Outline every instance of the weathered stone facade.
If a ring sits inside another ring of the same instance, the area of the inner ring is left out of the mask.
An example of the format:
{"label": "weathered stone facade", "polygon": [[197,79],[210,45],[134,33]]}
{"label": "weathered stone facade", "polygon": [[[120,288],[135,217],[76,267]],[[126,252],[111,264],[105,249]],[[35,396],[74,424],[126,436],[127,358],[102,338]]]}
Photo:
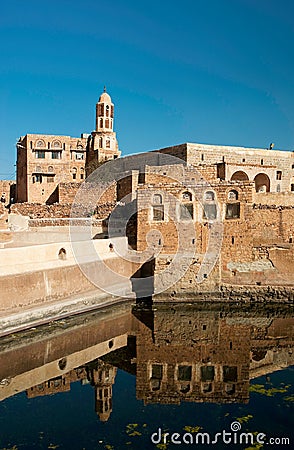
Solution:
{"label": "weathered stone facade", "polygon": [[162,153],[172,155],[184,160],[187,164],[195,167],[199,167],[214,164],[219,167],[219,177],[228,180],[245,180],[253,181],[257,192],[294,192],[294,152],[269,149],[263,149],[239,147],[186,143],[181,145],[155,150]]}
{"label": "weathered stone facade", "polygon": [[[180,164],[175,166],[146,167],[143,182],[137,184],[137,251],[143,251],[147,249],[146,236],[148,236],[148,245],[153,249],[155,257],[154,273],[157,277],[157,290],[161,289],[160,276],[179,279],[168,291],[177,293],[194,292],[216,292],[223,283],[238,285],[270,284],[281,285],[294,284],[293,270],[294,208],[291,204],[292,193],[256,193],[256,185],[253,181],[222,180],[217,177],[217,165],[199,166],[194,169]],[[219,248],[219,254],[212,269],[207,272],[205,268],[205,257],[210,252],[208,244],[211,238]],[[178,277],[173,266],[168,267],[177,253],[194,252],[192,259],[183,254]],[[202,265],[202,283],[195,283]],[[204,181],[207,175],[210,180]],[[269,204],[275,201],[275,205]]]}

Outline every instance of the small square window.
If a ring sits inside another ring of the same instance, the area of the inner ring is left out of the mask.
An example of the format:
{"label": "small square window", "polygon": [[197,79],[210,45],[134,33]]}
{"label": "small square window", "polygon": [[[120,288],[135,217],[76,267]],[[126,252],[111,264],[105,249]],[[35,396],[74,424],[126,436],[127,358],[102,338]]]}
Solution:
{"label": "small square window", "polygon": [[185,205],[181,205],[180,214],[180,219],[183,220],[189,220],[193,219],[193,204],[187,204]]}
{"label": "small square window", "polygon": [[226,219],[233,219],[240,218],[240,203],[238,202],[234,203],[231,203],[226,205]]}
{"label": "small square window", "polygon": [[237,380],[237,367],[235,366],[224,366],[223,369],[223,381],[226,382],[236,382]]}
{"label": "small square window", "polygon": [[201,369],[201,381],[207,382],[209,381],[213,381],[214,379],[215,373],[214,366],[202,366]]}
{"label": "small square window", "polygon": [[153,215],[153,220],[156,221],[164,221],[164,206],[162,205],[157,205],[152,207]]}
{"label": "small square window", "polygon": [[282,178],[282,171],[277,171],[276,174],[276,180],[281,180]]}
{"label": "small square window", "polygon": [[212,203],[213,204],[204,204],[203,213],[203,218],[207,220],[212,220],[216,219],[217,215],[217,211],[216,204]]}
{"label": "small square window", "polygon": [[178,366],[178,380],[181,381],[191,381],[192,377],[192,366],[184,365],[180,365],[182,366]]}

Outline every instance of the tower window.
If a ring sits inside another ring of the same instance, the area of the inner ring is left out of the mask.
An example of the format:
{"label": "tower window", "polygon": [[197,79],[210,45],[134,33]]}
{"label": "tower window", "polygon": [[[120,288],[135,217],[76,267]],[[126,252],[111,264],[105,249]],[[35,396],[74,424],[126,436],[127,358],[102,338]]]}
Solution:
{"label": "tower window", "polygon": [[101,117],[100,122],[100,128],[103,128],[103,120]]}
{"label": "tower window", "polygon": [[98,104],[98,116],[103,116],[104,114],[104,105],[102,104]]}
{"label": "tower window", "polygon": [[282,178],[282,171],[277,171],[276,174],[276,180],[281,180]]}
{"label": "tower window", "polygon": [[109,119],[106,119],[105,122],[105,127],[108,128],[109,128]]}
{"label": "tower window", "polygon": [[106,105],[106,117],[109,117],[109,105]]}

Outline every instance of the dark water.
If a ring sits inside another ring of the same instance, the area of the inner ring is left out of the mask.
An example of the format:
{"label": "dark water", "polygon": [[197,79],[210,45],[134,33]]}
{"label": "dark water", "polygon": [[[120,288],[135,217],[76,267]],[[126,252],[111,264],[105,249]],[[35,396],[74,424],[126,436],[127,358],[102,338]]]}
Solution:
{"label": "dark water", "polygon": [[[271,308],[260,311],[247,308],[235,310],[219,305],[209,308],[197,305],[173,308],[159,307],[153,312],[132,311],[127,306],[84,316],[1,339],[0,368],[0,449],[157,449],[200,447],[206,448],[293,448],[294,437],[293,339],[293,321],[290,310]],[[254,441],[250,444],[251,434],[240,444],[241,432],[252,433]],[[268,445],[256,444],[257,433],[263,433],[261,439]],[[170,435],[159,441],[159,428]],[[233,432],[230,426],[237,421],[241,430]],[[197,433],[208,433],[208,437],[198,436],[198,444],[195,443]],[[181,444],[171,443],[171,433],[180,433],[172,438]],[[183,439],[194,439],[193,444],[184,444]],[[216,444],[212,443],[216,433],[220,433]],[[290,439],[290,444],[282,444],[282,438]],[[271,446],[270,439],[276,440]]]}

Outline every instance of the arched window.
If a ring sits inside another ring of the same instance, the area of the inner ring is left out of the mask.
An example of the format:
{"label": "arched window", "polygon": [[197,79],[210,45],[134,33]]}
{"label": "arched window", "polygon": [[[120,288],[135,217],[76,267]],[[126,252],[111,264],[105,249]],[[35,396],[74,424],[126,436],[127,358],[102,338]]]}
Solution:
{"label": "arched window", "polygon": [[234,190],[230,190],[232,191],[229,191],[228,195],[228,199],[231,200],[238,200],[238,191]]}
{"label": "arched window", "polygon": [[40,165],[37,165],[36,168],[36,173],[41,173],[42,171],[42,169]]}
{"label": "arched window", "polygon": [[155,204],[162,204],[162,195],[160,194],[154,194],[153,197],[153,199],[152,203]]}
{"label": "arched window", "polygon": [[270,192],[270,180],[267,174],[263,173],[258,173],[260,174],[256,175],[254,179],[256,192]]}
{"label": "arched window", "polygon": [[192,201],[192,194],[190,192],[186,191],[182,193],[182,201],[184,202],[189,201],[187,202]]}
{"label": "arched window", "polygon": [[[238,199],[239,194],[237,190],[230,190],[228,193],[228,202],[226,205],[226,219],[236,219],[240,218],[240,203]],[[234,244],[234,237],[232,237],[232,244]]]}
{"label": "arched window", "polygon": [[103,128],[103,118],[100,118],[100,128]]}
{"label": "arched window", "polygon": [[53,172],[54,171],[53,166],[48,166],[48,172]]}
{"label": "arched window", "polygon": [[194,214],[194,210],[192,200],[192,195],[190,192],[186,191],[182,193],[182,203],[184,203],[180,205],[180,220],[189,220],[193,219]]}
{"label": "arched window", "polygon": [[204,201],[214,201],[215,199],[215,193],[212,191],[206,191],[204,195]]}
{"label": "arched window", "polygon": [[77,172],[77,168],[73,167],[75,168],[72,168],[72,177],[74,181],[76,178]]}
{"label": "arched window", "polygon": [[106,148],[110,148],[110,141],[108,138],[106,141]]}
{"label": "arched window", "polygon": [[99,147],[102,148],[103,146],[103,139],[101,136],[99,139]]}
{"label": "arched window", "polygon": [[80,179],[84,179],[84,169],[82,166],[80,169]]}
{"label": "arched window", "polygon": [[38,140],[36,143],[36,147],[41,148],[45,148],[45,142],[42,140]]}
{"label": "arched window", "polygon": [[60,141],[58,140],[56,140],[52,142],[52,147],[57,148],[62,148],[62,145]]}
{"label": "arched window", "polygon": [[152,220],[157,221],[164,221],[164,208],[162,196],[161,194],[154,194],[152,200]]}
{"label": "arched window", "polygon": [[249,181],[249,178],[247,174],[243,171],[238,171],[234,173],[231,178],[231,181]]}
{"label": "arched window", "polygon": [[215,220],[217,217],[217,209],[215,201],[215,193],[212,191],[206,191],[204,194],[203,214],[203,218],[207,220]]}
{"label": "arched window", "polygon": [[106,117],[109,117],[109,105],[106,105]]}

